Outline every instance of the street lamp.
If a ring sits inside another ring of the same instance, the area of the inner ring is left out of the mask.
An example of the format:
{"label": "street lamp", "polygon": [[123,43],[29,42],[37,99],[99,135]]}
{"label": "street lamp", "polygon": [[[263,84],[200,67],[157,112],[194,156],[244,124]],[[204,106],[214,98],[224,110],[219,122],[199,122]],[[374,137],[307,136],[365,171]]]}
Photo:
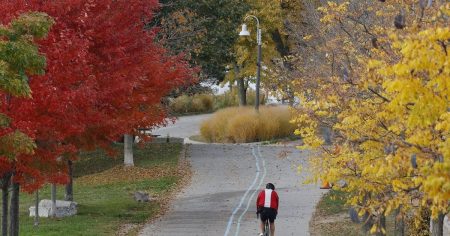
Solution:
{"label": "street lamp", "polygon": [[[260,98],[259,100],[260,90],[260,83],[261,63],[261,52],[262,46],[261,31],[260,27],[259,20],[256,16],[250,15],[249,15],[245,17],[244,21],[246,21],[250,17],[255,19],[257,23],[257,41],[258,47],[257,66],[256,87],[256,96],[255,107],[256,111],[259,111],[259,106]],[[247,26],[245,23],[242,25],[242,29],[239,35],[242,36],[250,36],[250,32],[247,30]]]}

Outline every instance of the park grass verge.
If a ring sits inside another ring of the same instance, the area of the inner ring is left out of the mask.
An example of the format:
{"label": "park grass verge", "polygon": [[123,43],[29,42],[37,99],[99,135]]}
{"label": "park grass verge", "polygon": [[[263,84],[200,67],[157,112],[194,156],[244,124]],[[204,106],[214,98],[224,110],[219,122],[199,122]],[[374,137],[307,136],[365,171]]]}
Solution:
{"label": "park grass verge", "polygon": [[[345,203],[346,193],[341,191],[331,190],[328,193],[324,194],[316,206],[316,210],[310,222],[310,230],[311,236],[358,236],[367,235],[362,230],[362,225],[351,221],[349,214],[349,207]],[[392,217],[387,217],[387,235],[393,235],[394,225]]]}
{"label": "park grass verge", "polygon": [[[98,151],[93,154],[87,155],[83,154],[80,159],[75,165],[75,169],[82,167],[86,169],[78,170],[78,177],[74,183],[74,199],[78,204],[78,212],[76,216],[59,219],[40,218],[40,224],[37,228],[33,226],[34,218],[28,216],[28,207],[34,204],[34,195],[21,194],[20,217],[20,235],[117,235],[118,230],[124,235],[137,234],[143,224],[149,220],[160,215],[165,209],[173,191],[189,173],[185,165],[179,165],[179,158],[182,148],[182,144],[173,143],[163,144],[150,143],[140,147],[136,146],[134,154],[136,167],[127,168],[123,167],[121,158],[116,157],[120,162],[107,156],[104,152]],[[155,200],[148,203],[139,203],[134,200],[133,195],[137,191],[148,192]],[[46,186],[40,190],[40,197],[50,199],[50,188]],[[103,170],[94,165],[103,164],[105,159],[117,164],[108,163],[109,169]],[[58,186],[57,199],[64,199],[64,186]],[[124,231],[124,224],[128,229]]]}

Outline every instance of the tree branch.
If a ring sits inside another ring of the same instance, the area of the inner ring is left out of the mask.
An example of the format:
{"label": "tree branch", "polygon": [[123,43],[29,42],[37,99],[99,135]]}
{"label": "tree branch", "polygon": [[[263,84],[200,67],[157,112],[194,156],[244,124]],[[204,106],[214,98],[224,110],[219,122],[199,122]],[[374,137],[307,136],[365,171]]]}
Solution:
{"label": "tree branch", "polygon": [[391,102],[390,100],[379,93],[373,89],[369,87],[368,90],[373,93],[379,97],[384,101],[387,102]]}

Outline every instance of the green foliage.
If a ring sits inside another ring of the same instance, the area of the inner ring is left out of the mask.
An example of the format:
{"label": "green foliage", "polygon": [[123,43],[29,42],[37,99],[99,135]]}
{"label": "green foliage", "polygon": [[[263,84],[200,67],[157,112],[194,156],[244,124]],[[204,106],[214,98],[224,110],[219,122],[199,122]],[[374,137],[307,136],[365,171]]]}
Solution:
{"label": "green foliage", "polygon": [[31,154],[36,146],[33,140],[29,137],[23,133],[19,131],[16,131],[9,133],[0,137],[0,156],[5,156],[9,158],[10,159],[14,159],[17,155],[22,154]]}
{"label": "green foliage", "polygon": [[291,114],[287,107],[261,107],[259,113],[256,112],[253,107],[234,107],[221,110],[215,113],[213,117],[201,124],[201,134],[207,141],[212,142],[241,143],[271,140],[273,139],[287,137],[291,135],[294,129],[294,125],[290,124]]}
{"label": "green foliage", "polygon": [[34,44],[34,40],[45,37],[49,31],[54,21],[49,16],[44,13],[34,12],[30,12],[22,15],[12,21],[9,26],[0,25],[0,89],[14,96],[30,96],[30,90],[28,84],[28,75],[34,75],[43,74],[46,63],[45,57],[39,53],[38,47]]}
{"label": "green foliage", "polygon": [[231,49],[238,38],[238,29],[246,12],[250,9],[246,1],[236,0],[205,0],[201,1],[195,0],[161,0],[162,7],[163,6],[159,15],[157,15],[151,25],[160,27],[158,41],[162,42],[176,53],[184,52],[188,54],[191,58],[192,63],[202,67],[202,77],[216,79],[222,81],[225,75],[226,67],[235,57]]}
{"label": "green foliage", "polygon": [[9,117],[4,114],[0,113],[0,126],[1,128],[5,128],[9,126],[11,121],[10,117]]}
{"label": "green foliage", "polygon": [[37,39],[41,39],[46,37],[51,27],[54,22],[46,13],[38,12],[30,12],[25,14],[20,15],[17,19],[11,22],[11,32],[10,32],[13,37],[20,37],[26,35],[32,36]]}

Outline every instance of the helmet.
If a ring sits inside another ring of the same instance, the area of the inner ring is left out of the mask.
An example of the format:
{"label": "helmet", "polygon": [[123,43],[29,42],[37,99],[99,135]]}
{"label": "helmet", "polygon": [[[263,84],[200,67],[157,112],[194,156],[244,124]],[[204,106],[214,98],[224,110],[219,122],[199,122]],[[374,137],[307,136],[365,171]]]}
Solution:
{"label": "helmet", "polygon": [[266,185],[266,189],[270,189],[275,190],[275,186],[271,183],[269,183]]}

